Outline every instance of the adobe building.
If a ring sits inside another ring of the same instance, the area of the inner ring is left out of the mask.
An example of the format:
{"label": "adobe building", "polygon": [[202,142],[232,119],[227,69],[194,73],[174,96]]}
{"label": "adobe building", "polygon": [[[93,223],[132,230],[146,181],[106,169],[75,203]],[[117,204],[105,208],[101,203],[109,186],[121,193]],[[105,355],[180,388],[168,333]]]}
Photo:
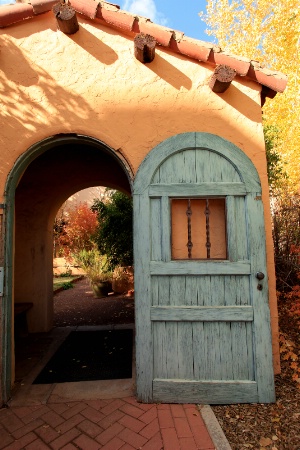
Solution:
{"label": "adobe building", "polygon": [[259,63],[226,53],[212,44],[189,38],[182,33],[158,25],[145,18],[123,11],[117,5],[91,0],[71,0],[77,15],[63,13],[71,6],[58,4],[51,0],[33,0],[0,7],[1,147],[0,155],[1,267],[1,405],[9,399],[14,382],[14,304],[31,302],[34,306],[26,313],[30,332],[46,332],[53,327],[52,265],[53,223],[58,208],[71,195],[84,188],[102,185],[121,190],[134,197],[134,223],[137,399],[144,402],[189,402],[206,403],[274,402],[273,370],[279,371],[278,335],[275,281],[266,161],[261,106],[267,97],[272,98],[286,88],[286,76],[261,67]]}

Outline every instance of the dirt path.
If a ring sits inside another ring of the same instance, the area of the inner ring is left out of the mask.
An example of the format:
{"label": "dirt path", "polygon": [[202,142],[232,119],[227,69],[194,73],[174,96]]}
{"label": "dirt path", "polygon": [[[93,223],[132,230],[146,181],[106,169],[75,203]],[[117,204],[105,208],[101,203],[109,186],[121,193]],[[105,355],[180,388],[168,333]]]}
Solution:
{"label": "dirt path", "polygon": [[134,323],[134,301],[133,297],[127,297],[120,295],[112,295],[102,298],[94,298],[92,290],[87,280],[84,279],[77,282],[72,289],[65,290],[54,296],[54,326],[62,327],[69,326],[94,325],[117,324]]}

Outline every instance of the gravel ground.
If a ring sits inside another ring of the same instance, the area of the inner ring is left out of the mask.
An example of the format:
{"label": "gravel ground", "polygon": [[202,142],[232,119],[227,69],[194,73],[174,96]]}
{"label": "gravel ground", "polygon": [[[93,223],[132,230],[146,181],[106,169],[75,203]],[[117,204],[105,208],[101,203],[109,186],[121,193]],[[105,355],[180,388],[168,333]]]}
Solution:
{"label": "gravel ground", "polygon": [[74,288],[62,291],[54,296],[54,326],[61,327],[69,326],[92,325],[119,324],[134,323],[134,302],[133,297],[128,297],[121,295],[112,295],[102,298],[94,298],[92,290],[87,280],[83,279],[76,283]]}

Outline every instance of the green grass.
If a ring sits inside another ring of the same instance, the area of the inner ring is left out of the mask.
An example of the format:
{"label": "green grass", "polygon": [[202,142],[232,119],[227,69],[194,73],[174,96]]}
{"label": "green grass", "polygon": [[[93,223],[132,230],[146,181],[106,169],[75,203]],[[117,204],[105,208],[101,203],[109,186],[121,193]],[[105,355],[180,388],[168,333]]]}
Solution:
{"label": "green grass", "polygon": [[77,276],[71,276],[65,277],[67,276],[60,277],[62,276],[53,277],[53,290],[55,291],[60,288],[63,287],[66,289],[73,287],[72,282],[73,280],[78,278],[78,274]]}

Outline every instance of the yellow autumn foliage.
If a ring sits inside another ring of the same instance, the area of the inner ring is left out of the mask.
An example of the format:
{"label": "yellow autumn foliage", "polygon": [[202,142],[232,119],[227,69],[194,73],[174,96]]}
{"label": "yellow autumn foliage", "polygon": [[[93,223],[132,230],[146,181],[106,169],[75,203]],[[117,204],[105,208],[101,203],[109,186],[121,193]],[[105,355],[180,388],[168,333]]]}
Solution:
{"label": "yellow autumn foliage", "polygon": [[285,169],[289,177],[291,190],[300,191],[300,92],[299,88],[300,60],[300,0],[207,0],[207,10],[205,15],[202,11],[200,15],[208,26],[207,34],[217,37],[217,44],[225,51],[256,60],[267,67],[285,73],[288,77],[288,84],[284,94],[277,94],[274,99],[267,99],[263,109],[264,124],[268,126],[273,126],[278,129],[280,138],[276,148],[277,152],[281,155],[283,161],[287,163]]}

